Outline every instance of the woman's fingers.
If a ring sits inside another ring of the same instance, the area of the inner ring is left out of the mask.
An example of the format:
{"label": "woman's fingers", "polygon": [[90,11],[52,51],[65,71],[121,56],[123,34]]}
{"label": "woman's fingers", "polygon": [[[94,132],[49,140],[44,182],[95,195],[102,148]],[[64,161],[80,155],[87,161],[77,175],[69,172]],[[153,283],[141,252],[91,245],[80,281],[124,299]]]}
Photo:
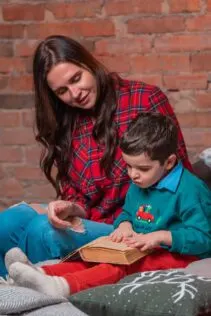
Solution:
{"label": "woman's fingers", "polygon": [[56,201],[54,202],[49,203],[48,208],[48,217],[50,222],[54,227],[59,228],[67,228],[71,226],[70,222],[66,221],[65,218],[67,218],[67,213],[64,207],[61,202],[63,201]]}
{"label": "woman's fingers", "polygon": [[64,229],[71,227],[70,223],[69,223],[66,221],[61,220],[57,218],[54,220],[49,220],[50,222],[55,228]]}

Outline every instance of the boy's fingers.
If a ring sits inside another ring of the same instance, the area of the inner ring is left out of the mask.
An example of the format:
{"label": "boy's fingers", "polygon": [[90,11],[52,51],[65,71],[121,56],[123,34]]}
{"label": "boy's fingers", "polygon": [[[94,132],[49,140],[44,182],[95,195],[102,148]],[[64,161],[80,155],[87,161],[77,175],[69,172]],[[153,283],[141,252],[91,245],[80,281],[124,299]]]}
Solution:
{"label": "boy's fingers", "polygon": [[150,249],[150,246],[149,248],[146,244],[145,246],[143,246],[139,248],[141,252],[142,251],[146,251]]}

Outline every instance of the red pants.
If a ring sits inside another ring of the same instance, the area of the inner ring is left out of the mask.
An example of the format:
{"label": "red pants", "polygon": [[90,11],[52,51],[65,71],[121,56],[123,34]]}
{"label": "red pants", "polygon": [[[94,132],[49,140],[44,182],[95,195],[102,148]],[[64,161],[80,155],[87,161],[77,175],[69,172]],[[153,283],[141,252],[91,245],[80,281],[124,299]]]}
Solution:
{"label": "red pants", "polygon": [[158,270],[163,270],[173,268],[184,268],[190,263],[199,259],[196,256],[182,255],[175,253],[171,253],[164,249],[160,249],[130,265],[115,265],[102,263],[100,264],[84,262],[80,261],[74,262],[67,262],[50,265],[42,266],[47,275],[56,276],[61,276],[65,278],[69,285],[71,294],[78,292],[82,290],[100,285],[116,283],[122,278],[127,275],[137,272],[149,271]]}

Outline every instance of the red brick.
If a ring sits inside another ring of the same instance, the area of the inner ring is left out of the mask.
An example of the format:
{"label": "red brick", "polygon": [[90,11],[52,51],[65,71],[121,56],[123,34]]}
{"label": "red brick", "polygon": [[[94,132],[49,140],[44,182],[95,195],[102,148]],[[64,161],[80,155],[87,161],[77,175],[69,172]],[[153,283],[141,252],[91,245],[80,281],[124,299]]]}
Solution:
{"label": "red brick", "polygon": [[5,73],[14,72],[24,72],[26,70],[26,66],[24,60],[20,58],[16,57],[11,58],[7,57],[0,57],[0,72]]}
{"label": "red brick", "polygon": [[185,22],[183,17],[164,17],[160,18],[146,18],[136,19],[134,18],[128,21],[128,32],[131,33],[141,34],[144,33],[160,33],[173,32],[177,32],[184,31],[185,29]]}
{"label": "red brick", "polygon": [[44,201],[46,201],[46,197],[53,199],[55,199],[56,195],[56,193],[52,186],[52,185],[44,183],[45,184],[39,183],[37,184],[33,183],[27,187],[26,190],[26,195],[28,199],[29,197],[31,201],[31,197],[35,198],[36,197]]}
{"label": "red brick", "polygon": [[96,20],[94,21],[84,21],[76,23],[76,22],[71,24],[73,24],[73,28],[78,29],[79,29],[80,35],[92,37],[97,36],[110,36],[115,35],[115,30],[113,22],[108,20]]}
{"label": "red brick", "polygon": [[22,111],[22,116],[23,126],[28,127],[33,127],[35,119],[34,109],[30,109],[26,111]]}
{"label": "red brick", "polygon": [[149,72],[158,72],[160,71],[159,56],[157,55],[145,55],[141,56],[131,57],[131,70],[132,74],[134,72],[146,73]]}
{"label": "red brick", "polygon": [[12,204],[16,204],[21,201],[19,200],[21,199],[15,200],[13,199],[15,198],[9,197],[10,198],[6,197],[6,199],[3,195],[3,197],[0,197],[0,211],[2,211],[6,209],[12,205]]}
{"label": "red brick", "polygon": [[35,146],[25,147],[24,151],[25,153],[25,158],[27,165],[34,165],[39,166],[40,157],[41,153],[41,147],[37,145],[33,145]]}
{"label": "red brick", "polygon": [[6,109],[6,110],[11,109],[15,109],[32,108],[34,105],[34,99],[32,94],[0,94],[0,109]]}
{"label": "red brick", "polygon": [[26,67],[26,72],[32,74],[33,72],[33,56],[28,56],[30,57],[25,57]]}
{"label": "red brick", "polygon": [[44,176],[40,168],[31,167],[27,166],[22,166],[18,167],[15,167],[13,172],[16,179],[23,180],[44,180]]}
{"label": "red brick", "polygon": [[134,73],[132,74],[128,76],[127,75],[127,79],[131,80],[135,80],[145,82],[145,83],[161,87],[163,83],[162,82],[162,76],[157,74],[158,75],[143,75],[139,73],[138,74]]}
{"label": "red brick", "polygon": [[0,197],[0,212],[7,208],[7,207],[10,205],[6,203],[8,202],[2,201],[2,200]]}
{"label": "red brick", "polygon": [[160,55],[159,58],[160,70],[163,71],[167,71],[171,72],[176,71],[176,72],[180,71],[184,71],[185,72],[190,70],[190,60],[189,55],[173,54],[169,54],[171,55]]}
{"label": "red brick", "polygon": [[6,21],[15,21],[22,20],[26,21],[27,20],[32,21],[34,20],[39,21],[44,20],[44,6],[40,4],[38,5],[20,4],[13,4],[9,5],[3,5],[2,7],[2,11],[3,19]]}
{"label": "red brick", "polygon": [[146,14],[161,13],[162,11],[162,5],[163,1],[161,0],[147,0],[149,1],[143,0],[130,0],[132,1],[125,0],[121,1],[123,0],[117,1],[110,0],[106,1],[105,2],[105,11],[108,16],[129,15],[127,14],[136,13]]}
{"label": "red brick", "polygon": [[1,42],[0,45],[0,56],[10,57],[13,56],[13,43],[11,42]]}
{"label": "red brick", "polygon": [[166,93],[170,102],[170,103],[173,107],[176,113],[179,113],[192,112],[196,110],[196,104],[194,95],[195,91],[194,92],[190,90],[172,90],[168,91],[167,89]]}
{"label": "red brick", "polygon": [[191,56],[191,66],[193,71],[210,71],[211,69],[211,53],[209,52],[203,52],[201,53],[195,54]]}
{"label": "red brick", "polygon": [[211,9],[211,0],[207,0],[207,9],[210,13]]}
{"label": "red brick", "polygon": [[14,91],[18,92],[23,91],[28,91],[26,92],[32,91],[33,87],[33,80],[32,75],[23,75],[21,76],[11,76],[9,80],[9,87]]}
{"label": "red brick", "polygon": [[211,112],[190,112],[186,113],[177,113],[177,117],[181,126],[184,127],[190,127],[205,128],[209,128],[211,125]]}
{"label": "red brick", "polygon": [[21,148],[14,147],[8,146],[2,146],[1,144],[0,161],[3,162],[22,162],[23,158],[23,154]]}
{"label": "red brick", "polygon": [[2,195],[6,197],[18,197],[22,196],[24,192],[23,189],[22,185],[17,180],[13,178],[14,179],[8,178],[10,179],[5,179],[0,181],[0,190]]}
{"label": "red brick", "polygon": [[138,71],[146,73],[149,72],[172,71],[188,71],[190,68],[189,60],[189,56],[185,55],[158,55],[152,54],[154,55],[145,55],[141,56],[131,57],[131,64],[132,72],[136,72]]}
{"label": "red brick", "polygon": [[207,91],[208,92],[200,92],[196,93],[196,96],[195,96],[197,104],[198,104],[198,108],[207,109],[205,108],[210,109],[211,107],[211,92]]}
{"label": "red brick", "polygon": [[114,55],[127,54],[142,53],[146,53],[151,51],[152,45],[152,38],[148,36],[145,36],[137,38],[117,39],[113,39],[105,40],[103,39],[99,41],[97,41],[95,45],[96,47],[95,53],[99,55]]}
{"label": "red brick", "polygon": [[102,63],[111,71],[125,73],[123,72],[128,72],[130,71],[130,67],[129,60],[128,58],[124,56],[120,56],[116,57],[117,56],[112,57],[106,56],[96,56],[97,59]]}
{"label": "red brick", "polygon": [[5,171],[4,171],[2,166],[0,166],[0,179],[4,178],[5,174]]}
{"label": "red brick", "polygon": [[92,52],[94,51],[94,47],[95,43],[94,40],[91,40],[87,39],[89,40],[84,39],[82,40],[80,40],[81,45],[83,45],[88,51]]}
{"label": "red brick", "polygon": [[180,35],[164,35],[160,36],[155,39],[154,48],[155,46],[156,51],[160,52],[164,51],[175,52],[199,50],[204,50],[211,49],[211,38],[209,34],[196,34],[192,35],[188,34],[184,34]]}
{"label": "red brick", "polygon": [[170,0],[169,3],[169,12],[172,13],[190,13],[200,11],[201,7],[201,5],[200,0]]}
{"label": "red brick", "polygon": [[0,37],[1,39],[6,38],[10,39],[19,38],[23,38],[24,34],[24,27],[23,25],[11,24],[1,24],[0,27]]}
{"label": "red brick", "polygon": [[187,19],[186,23],[187,27],[187,30],[192,31],[209,30],[211,30],[211,15],[199,15],[201,16],[197,16]]}
{"label": "red brick", "polygon": [[84,5],[84,3],[70,3],[72,4],[65,3],[59,3],[47,4],[46,9],[53,13],[54,17],[57,19],[72,18],[95,17],[96,15],[101,13],[101,5],[100,1],[89,1],[89,5]]}
{"label": "red brick", "polygon": [[208,76],[205,74],[185,74],[181,75],[168,75],[164,76],[164,84],[167,89],[179,89],[183,90],[188,89],[206,89],[208,84]]}
{"label": "red brick", "polygon": [[30,145],[34,143],[35,142],[34,138],[35,139],[33,132],[34,131],[30,128],[18,128],[14,129],[5,129],[1,132],[0,139],[4,145]]}
{"label": "red brick", "polygon": [[198,147],[190,147],[186,148],[188,149],[188,155],[191,162],[192,163],[193,163],[199,160],[199,153],[201,153],[204,148],[200,146],[196,146]]}
{"label": "red brick", "polygon": [[1,111],[0,114],[0,126],[3,127],[19,127],[21,123],[21,117],[19,112],[15,111]]}
{"label": "red brick", "polygon": [[196,130],[192,128],[183,128],[183,134],[187,145],[190,146],[194,147],[199,146],[204,146],[205,148],[210,147],[211,131],[204,131],[203,129],[199,130]]}
{"label": "red brick", "polygon": [[68,23],[55,23],[35,24],[31,24],[26,27],[28,36],[30,38],[41,38],[55,34],[59,34],[69,36],[86,36],[90,37],[101,36],[111,36],[115,34],[114,23],[108,20],[104,20],[100,19],[101,20],[79,21]]}
{"label": "red brick", "polygon": [[26,43],[26,41],[15,43],[15,55],[18,56],[25,57],[32,56],[35,50],[35,48],[38,44],[38,41],[34,40],[28,40]]}
{"label": "red brick", "polygon": [[8,84],[8,77],[6,76],[0,76],[0,90],[3,90],[7,88]]}

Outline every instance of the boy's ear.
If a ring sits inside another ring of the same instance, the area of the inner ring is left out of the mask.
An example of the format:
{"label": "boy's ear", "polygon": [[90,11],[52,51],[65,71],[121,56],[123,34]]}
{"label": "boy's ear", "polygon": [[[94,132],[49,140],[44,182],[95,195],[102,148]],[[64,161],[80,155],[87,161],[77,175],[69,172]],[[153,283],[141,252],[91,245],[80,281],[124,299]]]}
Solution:
{"label": "boy's ear", "polygon": [[176,154],[172,154],[167,158],[166,163],[166,170],[170,170],[175,166],[177,159]]}

